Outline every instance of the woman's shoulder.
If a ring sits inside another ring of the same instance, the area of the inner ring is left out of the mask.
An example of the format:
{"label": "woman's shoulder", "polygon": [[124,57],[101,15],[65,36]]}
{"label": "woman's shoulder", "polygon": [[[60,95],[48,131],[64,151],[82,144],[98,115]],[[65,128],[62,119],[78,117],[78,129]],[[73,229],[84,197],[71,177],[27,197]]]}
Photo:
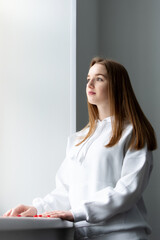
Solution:
{"label": "woman's shoulder", "polygon": [[75,146],[83,140],[86,135],[89,128],[84,128],[86,129],[83,129],[79,131],[73,133],[68,136],[67,151],[68,156],[72,159],[77,153],[81,147],[79,144],[79,146]]}
{"label": "woman's shoulder", "polygon": [[125,144],[126,146],[126,143],[130,142],[130,141],[132,137],[133,129],[133,125],[131,123],[127,122],[126,122],[123,128],[122,134],[119,142]]}
{"label": "woman's shoulder", "polygon": [[123,130],[123,134],[127,135],[131,135],[133,131],[133,125],[129,122],[125,122]]}
{"label": "woman's shoulder", "polygon": [[74,132],[75,133],[70,134],[68,138],[70,142],[74,142],[82,140],[86,135],[88,133],[89,129],[89,127],[85,127],[87,128],[83,128],[82,130]]}

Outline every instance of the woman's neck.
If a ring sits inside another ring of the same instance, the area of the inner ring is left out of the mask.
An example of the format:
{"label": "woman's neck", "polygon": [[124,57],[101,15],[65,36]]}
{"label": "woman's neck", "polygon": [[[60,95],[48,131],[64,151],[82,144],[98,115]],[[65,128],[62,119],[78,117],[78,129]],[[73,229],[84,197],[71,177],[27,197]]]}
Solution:
{"label": "woman's neck", "polygon": [[101,121],[106,118],[111,116],[110,111],[107,111],[103,112],[105,111],[101,112],[99,110],[99,114],[98,117],[99,115],[99,120],[101,120]]}
{"label": "woman's neck", "polygon": [[106,118],[111,116],[110,109],[108,105],[109,104],[105,105],[107,104],[103,105],[97,106],[98,110],[98,115],[100,121],[101,119],[101,121]]}

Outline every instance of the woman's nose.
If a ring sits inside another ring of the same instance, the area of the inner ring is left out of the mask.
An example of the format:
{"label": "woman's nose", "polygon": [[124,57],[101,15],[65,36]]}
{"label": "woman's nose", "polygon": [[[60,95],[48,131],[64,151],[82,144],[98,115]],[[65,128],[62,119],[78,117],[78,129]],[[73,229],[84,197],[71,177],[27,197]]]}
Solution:
{"label": "woman's nose", "polygon": [[88,83],[88,87],[93,86],[94,86],[94,79],[90,79],[90,81]]}

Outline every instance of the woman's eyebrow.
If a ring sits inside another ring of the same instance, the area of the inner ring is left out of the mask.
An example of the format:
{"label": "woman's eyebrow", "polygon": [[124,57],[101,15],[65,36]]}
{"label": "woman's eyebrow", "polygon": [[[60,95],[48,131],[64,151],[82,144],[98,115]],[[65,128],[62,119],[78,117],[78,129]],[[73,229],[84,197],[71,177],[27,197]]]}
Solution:
{"label": "woman's eyebrow", "polygon": [[[105,77],[107,77],[107,76],[101,73],[98,73],[94,75],[96,76],[101,75]],[[88,78],[90,75],[87,75]]]}

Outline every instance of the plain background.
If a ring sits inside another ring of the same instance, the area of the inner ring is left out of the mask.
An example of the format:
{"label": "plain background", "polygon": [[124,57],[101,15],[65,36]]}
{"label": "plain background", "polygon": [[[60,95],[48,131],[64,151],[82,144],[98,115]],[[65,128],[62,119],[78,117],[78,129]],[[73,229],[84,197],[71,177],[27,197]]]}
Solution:
{"label": "plain background", "polygon": [[55,175],[62,161],[65,157],[67,138],[70,132],[70,0],[4,0],[0,0],[0,214],[20,203],[31,204],[33,198],[45,195],[55,188]]}
{"label": "plain background", "polygon": [[[158,146],[160,142],[160,109],[159,105],[160,101],[160,69],[159,65],[160,61],[160,49],[159,45],[160,41],[160,17],[159,13],[160,7],[160,1],[156,0],[151,1],[147,0],[119,0],[78,0],[77,9],[77,130],[81,129],[87,124],[88,120],[87,105],[85,92],[88,69],[91,58],[98,55],[118,61],[125,66],[129,73],[134,90],[138,100],[145,114],[153,126],[157,135]],[[159,224],[160,220],[160,189],[159,185],[160,179],[160,171],[159,156],[160,154],[159,149],[154,152],[154,167],[149,185],[145,193],[145,200],[148,211],[149,222],[154,230],[150,240],[159,240],[160,232]]]}

